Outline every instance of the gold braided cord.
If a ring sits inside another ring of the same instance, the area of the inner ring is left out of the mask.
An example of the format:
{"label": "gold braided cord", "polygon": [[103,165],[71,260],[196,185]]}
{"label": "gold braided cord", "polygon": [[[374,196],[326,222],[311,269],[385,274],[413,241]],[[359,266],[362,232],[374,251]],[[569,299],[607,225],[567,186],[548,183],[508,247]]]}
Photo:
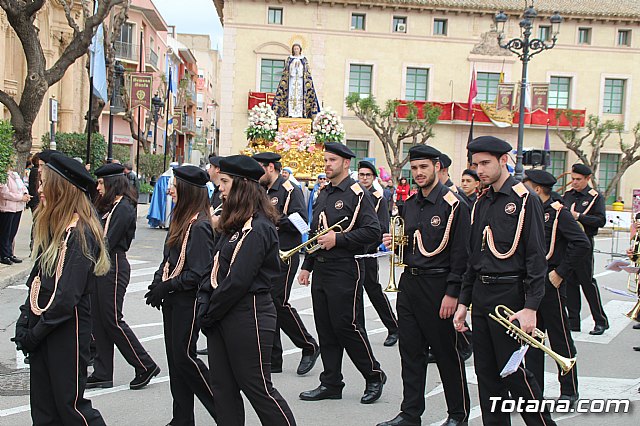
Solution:
{"label": "gold braided cord", "polygon": [[546,260],[548,260],[553,256],[555,247],[556,239],[557,228],[559,219],[560,211],[556,211],[556,216],[555,216],[552,228],[551,241],[549,251],[546,256]]}
{"label": "gold braided cord", "polygon": [[481,197],[482,197],[487,193],[488,189],[489,188],[485,188],[478,196],[475,202],[471,211],[471,225],[473,225],[474,221],[475,209]]}
{"label": "gold braided cord", "polygon": [[292,192],[294,191],[292,190],[293,191],[288,191],[287,196],[283,209],[283,214],[286,215],[287,215],[288,211],[288,208]]}
{"label": "gold braided cord", "polygon": [[39,316],[49,309],[55,298],[59,280],[63,271],[67,248],[67,243],[71,235],[72,229],[76,227],[79,218],[77,214],[74,214],[74,217],[71,223],[66,230],[67,233],[64,240],[61,243],[59,251],[57,267],[56,268],[54,283],[54,288],[51,296],[48,302],[44,308],[40,308],[38,304],[38,300],[41,287],[40,271],[32,282],[29,298],[31,311],[36,315]]}
{"label": "gold braided cord", "polygon": [[[244,224],[242,229],[243,235],[234,250],[232,256],[228,271],[226,276],[228,276],[238,253],[242,246],[243,242],[247,235],[251,232],[252,228],[252,218],[249,218]],[[215,290],[218,286],[217,275],[219,268],[219,252],[215,254],[212,271],[210,278],[211,286]]]}
{"label": "gold braided cord", "polygon": [[192,225],[197,220],[198,214],[197,212],[190,221],[187,230],[183,239],[181,250],[177,263],[173,271],[169,275],[169,260],[166,261],[163,270],[162,282],[167,281],[176,277],[181,273],[184,266],[186,255],[186,250],[189,237]]}
{"label": "gold braided cord", "polygon": [[107,213],[106,220],[104,228],[103,237],[106,237],[109,227],[111,218],[114,211],[117,206],[122,199],[122,196],[119,196],[114,203],[114,204],[111,210]]}
{"label": "gold braided cord", "polygon": [[424,248],[422,240],[421,232],[417,229],[414,233],[414,250],[417,244],[417,246],[421,254],[426,257],[432,257],[437,255],[443,251],[446,247],[449,241],[450,233],[455,211],[456,211],[459,205],[459,201],[456,201],[449,216],[443,238],[439,245],[433,252],[429,252]]}
{"label": "gold braided cord", "polygon": [[529,196],[528,192],[524,195],[520,215],[519,213],[518,224],[516,231],[514,240],[512,246],[508,252],[504,253],[500,253],[496,248],[494,240],[492,231],[489,225],[485,226],[483,233],[483,237],[487,243],[492,254],[497,258],[502,260],[510,258],[515,252],[519,243],[524,222],[526,204]]}
{"label": "gold braided cord", "polygon": [[[599,195],[600,194],[596,194],[590,203],[585,210],[581,213],[579,213],[586,216],[594,204]],[[575,203],[573,203],[571,207],[571,211],[574,212],[575,212]]]}

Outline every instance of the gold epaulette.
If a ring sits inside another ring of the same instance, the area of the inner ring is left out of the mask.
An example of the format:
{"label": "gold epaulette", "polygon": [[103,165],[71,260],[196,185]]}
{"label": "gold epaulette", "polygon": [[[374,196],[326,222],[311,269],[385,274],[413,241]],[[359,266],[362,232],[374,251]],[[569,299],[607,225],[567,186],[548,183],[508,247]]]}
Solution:
{"label": "gold epaulette", "polygon": [[518,183],[512,187],[513,191],[520,197],[522,198],[523,197],[529,192],[525,185],[521,182]]}
{"label": "gold epaulette", "polygon": [[350,187],[353,192],[357,195],[359,195],[363,193],[363,190],[359,183],[356,182]]}
{"label": "gold epaulette", "polygon": [[598,195],[598,191],[592,188],[593,189],[590,189],[588,193],[592,196],[595,197]]}
{"label": "gold epaulette", "polygon": [[453,192],[449,191],[443,196],[443,198],[449,205],[453,207],[455,204],[459,202],[458,198],[455,196]]}
{"label": "gold epaulette", "polygon": [[377,191],[372,192],[372,195],[379,199],[383,197],[383,195],[381,191],[379,190],[375,190]]}
{"label": "gold epaulette", "polygon": [[457,187],[454,185],[448,188],[452,191],[452,192],[457,193],[459,192]]}
{"label": "gold epaulette", "polygon": [[288,180],[286,180],[283,184],[282,186],[284,187],[286,191],[290,192],[293,191],[294,187],[292,183]]}
{"label": "gold epaulette", "polygon": [[556,201],[552,203],[551,206],[553,208],[557,211],[559,211],[564,207],[562,203],[558,201]]}

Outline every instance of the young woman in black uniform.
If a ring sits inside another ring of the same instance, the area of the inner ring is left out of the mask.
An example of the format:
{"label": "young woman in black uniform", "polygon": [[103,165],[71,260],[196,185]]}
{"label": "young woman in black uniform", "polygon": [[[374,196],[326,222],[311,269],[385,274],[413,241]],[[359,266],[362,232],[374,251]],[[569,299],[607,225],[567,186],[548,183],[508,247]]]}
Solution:
{"label": "young woman in black uniform", "polygon": [[200,312],[199,320],[207,337],[211,370],[211,383],[215,396],[215,404],[219,424],[227,426],[244,425],[244,407],[240,392],[243,392],[257,413],[263,425],[276,426],[280,425],[295,426],[295,420],[287,403],[272,385],[270,367],[271,353],[276,325],[276,310],[270,294],[271,282],[278,276],[280,265],[278,236],[275,225],[280,216],[257,181],[265,172],[257,161],[247,156],[236,155],[220,159],[220,190],[223,196],[224,208],[217,225],[221,235],[217,243],[211,275],[206,277],[199,294]]}
{"label": "young woman in black uniform", "polygon": [[208,277],[211,270],[213,250],[213,233],[208,192],[206,187],[209,177],[205,171],[195,166],[184,166],[173,169],[175,179],[169,190],[175,206],[172,212],[171,222],[165,243],[163,260],[146,295],[146,303],[163,311],[164,336],[173,402],[173,418],[169,424],[173,426],[194,425],[194,393],[215,420],[213,393],[208,382],[209,371],[203,362],[196,357],[196,345],[199,329],[196,323],[196,292],[204,277]]}
{"label": "young woman in black uniform", "polygon": [[102,234],[102,227],[89,197],[95,189],[95,183],[82,164],[66,156],[52,153],[47,165],[42,167],[39,187],[40,203],[34,226],[34,266],[28,281],[29,295],[24,305],[20,307],[21,314],[16,324],[15,342],[18,349],[30,354],[30,392],[31,414],[34,425],[105,425],[104,421],[99,411],[93,408],[90,401],[84,398],[91,331],[90,292],[95,286],[96,277],[107,274],[110,267],[108,252]]}
{"label": "young woman in black uniform", "polygon": [[114,344],[126,360],[135,370],[135,377],[130,383],[130,389],[139,389],[147,385],[152,378],[160,373],[160,369],[145,350],[134,333],[123,319],[122,309],[125,295],[130,278],[130,266],[126,254],[135,235],[137,215],[137,201],[121,164],[109,163],[97,169],[95,173],[98,178],[97,188],[99,195],[95,204],[102,221],[111,261],[111,269],[107,275],[98,279],[96,288],[91,297],[92,305],[93,335],[95,339],[97,352],[94,362],[92,375],[87,379],[87,388],[109,388],[113,386],[113,372]]}

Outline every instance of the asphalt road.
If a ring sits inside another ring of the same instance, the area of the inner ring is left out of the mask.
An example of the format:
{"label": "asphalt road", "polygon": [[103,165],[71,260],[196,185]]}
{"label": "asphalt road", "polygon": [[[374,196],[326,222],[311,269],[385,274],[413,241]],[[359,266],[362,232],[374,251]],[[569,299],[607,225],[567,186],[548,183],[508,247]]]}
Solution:
{"label": "asphalt road", "polygon": [[[611,329],[602,336],[590,336],[586,333],[594,326],[584,302],[582,333],[574,333],[579,353],[580,394],[582,398],[625,398],[631,400],[631,411],[625,414],[557,414],[553,417],[562,425],[630,425],[640,423],[640,352],[634,352],[630,347],[640,345],[640,331],[631,329],[632,322],[622,315],[630,309],[636,300],[602,289],[606,286],[621,290],[626,288],[626,276],[621,273],[608,273],[603,269],[611,256],[599,253],[596,257],[596,269],[605,307],[611,321]],[[146,389],[135,391],[128,390],[128,383],[135,374],[116,350],[114,388],[88,391],[86,395],[102,413],[107,423],[115,425],[165,425],[171,418],[171,397],[169,388],[160,312],[144,304],[143,295],[159,262],[166,231],[148,229],[143,218],[138,223],[137,237],[129,254],[132,265],[132,276],[124,310],[125,319],[163,370]],[[285,360],[283,373],[273,375],[273,383],[290,405],[299,425],[371,425],[392,418],[398,413],[402,397],[402,383],[400,377],[400,360],[397,347],[386,348],[382,345],[387,333],[374,310],[366,300],[367,327],[374,352],[389,377],[381,399],[371,406],[358,403],[366,384],[346,355],[343,364],[346,385],[342,400],[307,402],[298,399],[299,392],[317,387],[322,366],[320,361],[308,375],[300,378],[295,372],[300,356],[299,351],[284,336]],[[28,387],[28,371],[9,339],[13,334],[17,308],[27,296],[23,278],[19,278],[0,290],[0,403],[0,425],[30,425]],[[433,364],[428,368],[427,410],[422,419],[424,424],[440,424],[446,417],[446,407],[437,368]],[[291,302],[298,310],[307,327],[315,334],[309,290],[295,285]],[[471,425],[481,425],[476,382],[472,358],[466,363],[472,402]],[[547,357],[546,397],[558,397],[555,364]],[[197,424],[214,424],[202,406],[195,402]],[[259,421],[250,405],[246,403],[247,425],[258,425]],[[607,252],[611,250],[611,237],[600,237],[597,248]],[[382,258],[380,276],[386,286],[388,274],[388,260]],[[617,251],[624,251],[628,235],[621,234]],[[524,424],[518,415],[513,415],[513,424]],[[390,298],[395,307],[395,294],[389,294]],[[205,345],[202,338],[198,345]]]}

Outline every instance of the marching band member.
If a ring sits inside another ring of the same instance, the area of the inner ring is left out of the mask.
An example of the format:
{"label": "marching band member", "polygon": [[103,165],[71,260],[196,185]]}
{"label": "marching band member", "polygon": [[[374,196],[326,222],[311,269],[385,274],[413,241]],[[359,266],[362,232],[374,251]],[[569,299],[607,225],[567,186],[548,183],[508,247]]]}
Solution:
{"label": "marching band member", "polygon": [[[399,325],[403,388],[403,400],[400,414],[390,421],[382,422],[377,426],[421,425],[420,418],[425,409],[424,391],[426,382],[426,346],[435,355],[448,407],[448,419],[442,424],[448,426],[467,425],[470,406],[463,356],[458,350],[456,340],[462,335],[454,330],[451,318],[457,308],[457,300],[468,254],[469,207],[438,179],[440,152],[431,146],[417,145],[408,150],[413,180],[421,190],[407,200],[402,214],[408,246],[404,251],[404,262],[407,266],[401,277],[397,302]],[[392,248],[391,235],[387,233],[383,239],[386,246]]]}
{"label": "marching band member", "polygon": [[[488,187],[475,203],[471,216],[470,254],[453,326],[459,331],[463,331],[467,309],[473,301],[472,321],[474,328],[473,346],[475,370],[478,378],[479,394],[483,423],[487,425],[510,424],[510,413],[492,409],[490,397],[517,398],[542,400],[543,396],[539,385],[531,372],[520,365],[514,373],[501,378],[501,371],[514,352],[520,348],[519,343],[504,332],[504,327],[488,317],[498,304],[504,304],[515,312],[510,321],[518,320],[523,331],[530,334],[536,326],[536,312],[544,294],[544,282],[547,269],[545,254],[542,204],[537,196],[509,175],[506,165],[511,147],[507,142],[492,136],[485,136],[474,139],[467,147],[472,154],[472,161],[482,182]],[[526,424],[555,425],[547,411],[521,413]]]}
{"label": "marching band member", "polygon": [[593,277],[594,263],[593,258],[594,238],[599,228],[605,226],[606,220],[605,201],[602,195],[588,184],[592,174],[591,168],[583,164],[573,164],[571,178],[571,189],[563,195],[564,204],[571,212],[573,216],[582,226],[591,243],[590,255],[585,257],[582,267],[578,269],[580,273],[576,274],[567,281],[567,304],[570,328],[573,331],[580,331],[580,319],[581,303],[580,286],[583,291],[589,305],[592,316],[595,322],[595,327],[589,334],[600,335],[609,328],[608,319],[604,311],[596,279]]}
{"label": "marching band member", "polygon": [[126,361],[135,369],[135,377],[130,383],[130,389],[139,389],[147,385],[152,378],[160,373],[160,369],[145,350],[134,333],[123,319],[122,309],[125,295],[130,278],[131,269],[126,254],[135,235],[137,215],[135,190],[124,173],[125,168],[122,164],[110,163],[97,169],[95,173],[98,178],[97,188],[99,196],[96,202],[96,209],[102,217],[103,225],[111,260],[111,269],[106,276],[97,278],[96,290],[91,294],[93,334],[96,342],[97,353],[94,359],[93,372],[87,380],[87,388],[109,388],[113,386],[113,371],[114,343]]}
{"label": "marching band member", "polygon": [[453,193],[458,193],[458,189],[450,179],[449,170],[450,165],[451,166],[452,162],[451,158],[447,155],[445,153],[441,153],[439,163],[440,161],[440,170],[438,174],[438,178],[443,185],[451,189]]}
{"label": "marching band member", "polygon": [[[526,170],[524,184],[538,195],[543,203],[544,217],[545,246],[547,250],[548,272],[545,282],[545,293],[537,312],[537,328],[547,332],[552,351],[568,358],[576,357],[576,349],[568,325],[566,310],[566,280],[577,272],[583,258],[589,254],[590,242],[569,211],[562,203],[552,198],[552,189],[558,180],[548,172],[543,170]],[[562,375],[559,368],[558,377],[561,392],[560,399],[569,401],[572,406],[579,399],[577,373],[577,366],[574,366],[566,375]],[[540,387],[544,392],[544,353],[539,350],[530,350],[526,356],[528,366],[536,378]]]}
{"label": "marching band member", "polygon": [[96,277],[107,274],[110,267],[109,257],[100,222],[91,203],[90,197],[95,188],[95,183],[82,164],[62,154],[51,153],[41,171],[39,193],[41,201],[34,227],[34,266],[28,281],[29,294],[16,324],[15,342],[18,349],[30,354],[30,391],[31,415],[34,425],[62,424],[67,425],[105,425],[104,421],[99,411],[93,408],[90,401],[84,398],[90,352],[89,348],[91,331],[90,294],[96,284]]}
{"label": "marching band member", "polygon": [[213,394],[208,382],[209,371],[203,362],[196,357],[196,345],[199,329],[196,323],[196,292],[203,278],[207,277],[211,269],[213,250],[213,231],[211,225],[210,205],[206,185],[210,178],[205,171],[195,166],[184,166],[173,169],[174,180],[168,191],[175,206],[172,212],[171,223],[164,246],[163,259],[145,296],[147,304],[162,310],[164,329],[164,336],[169,372],[171,393],[173,398],[173,417],[169,425],[194,425],[194,393],[202,403],[212,417],[216,418],[215,413]]}
{"label": "marching band member", "polygon": [[[388,347],[396,344],[398,340],[398,323],[392,307],[379,282],[378,269],[379,271],[377,258],[364,258],[364,263],[365,273],[363,286],[374,308],[378,314],[382,322],[389,332],[383,344]],[[361,161],[358,165],[358,178],[359,182],[364,188],[372,194],[376,213],[383,233],[388,233],[390,219],[387,201],[384,199],[382,191],[376,189],[373,184],[378,175],[375,166],[367,161]],[[366,252],[371,254],[376,252],[381,241],[377,241],[370,245]],[[362,303],[362,316],[364,320],[364,309]]]}
{"label": "marching band member", "polygon": [[381,396],[386,377],[374,355],[362,320],[359,316],[363,287],[363,261],[353,257],[357,254],[362,254],[366,246],[375,243],[380,237],[380,228],[370,194],[348,176],[351,159],[356,156],[348,147],[339,143],[326,143],[324,157],[326,174],[331,183],[320,193],[313,210],[312,230],[327,229],[342,220],[342,232],[329,231],[318,238],[319,250],[312,254],[307,253],[298,277],[299,284],[310,285],[310,273],[314,271],[314,280],[311,288],[314,317],[318,333],[324,370],[320,376],[320,385],[315,389],[300,393],[301,400],[314,401],[328,399],[341,399],[344,385],[342,373],[342,357],[345,350],[366,381],[365,391],[360,401],[364,405],[377,401]]}
{"label": "marching band member", "polygon": [[[280,274],[274,282],[271,292],[277,314],[277,323],[271,358],[271,373],[277,373],[282,372],[282,346],[280,336],[280,329],[289,337],[295,346],[302,349],[302,357],[297,369],[297,375],[305,375],[313,368],[319,355],[319,347],[316,341],[307,330],[297,312],[289,303],[289,299],[293,283],[300,261],[298,253],[290,257],[289,261],[280,265]],[[267,197],[280,214],[277,226],[280,250],[286,251],[300,245],[302,241],[302,236],[295,226],[291,223],[287,216],[297,212],[306,223],[307,219],[306,207],[302,190],[280,175],[281,163],[281,155],[270,152],[255,154],[253,158],[261,164],[265,172],[260,179],[260,184],[267,190]]]}
{"label": "marching band member", "polygon": [[462,174],[460,188],[463,190],[458,193],[471,209],[472,208],[477,198],[478,193],[478,189],[480,185],[480,180],[475,170],[465,169]]}
{"label": "marching band member", "polygon": [[220,171],[220,167],[219,162],[222,157],[213,155],[209,156],[209,167],[207,170],[210,180],[214,186],[214,190],[210,200],[211,207],[216,211],[220,207],[222,203],[222,195],[219,190],[220,180],[219,175]]}
{"label": "marching band member", "polygon": [[217,226],[221,234],[216,249],[210,276],[205,276],[198,297],[201,303],[199,320],[208,338],[209,362],[211,369],[210,381],[215,394],[215,404],[218,424],[232,426],[244,424],[244,409],[241,391],[245,394],[257,413],[263,425],[295,425],[295,420],[287,403],[272,385],[270,370],[271,351],[276,327],[276,310],[270,294],[271,284],[280,274],[278,235],[275,224],[280,219],[280,215],[268,199],[258,182],[264,171],[260,164],[248,156],[235,155],[220,159],[220,187],[225,206]]}

